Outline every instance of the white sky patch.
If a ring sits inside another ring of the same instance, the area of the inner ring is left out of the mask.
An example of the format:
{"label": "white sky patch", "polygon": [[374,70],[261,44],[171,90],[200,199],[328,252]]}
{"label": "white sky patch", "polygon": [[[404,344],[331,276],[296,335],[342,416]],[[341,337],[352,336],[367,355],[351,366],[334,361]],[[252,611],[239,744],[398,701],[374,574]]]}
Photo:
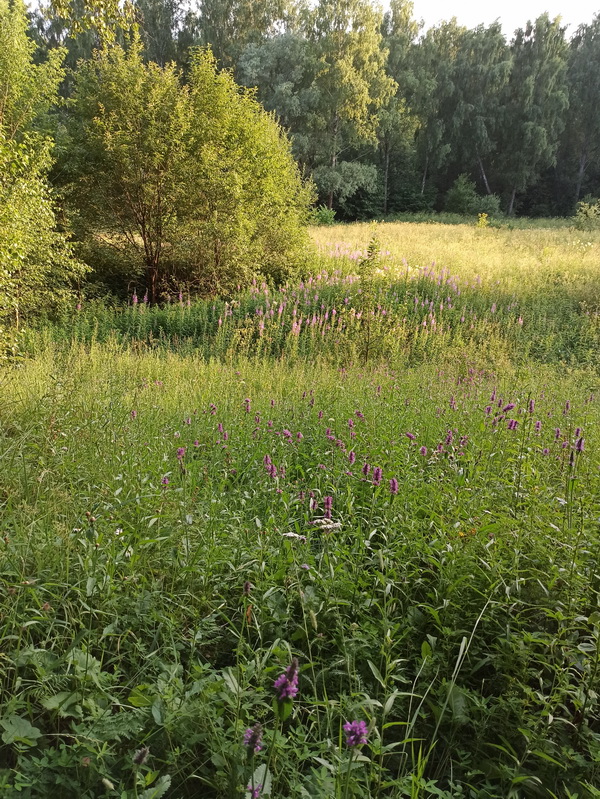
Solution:
{"label": "white sky patch", "polygon": [[517,28],[524,27],[529,19],[533,20],[546,11],[553,18],[560,15],[563,25],[568,25],[567,36],[571,36],[581,23],[590,23],[595,13],[600,13],[600,0],[542,0],[505,0],[501,3],[486,3],[479,0],[454,0],[450,3],[445,0],[414,0],[414,15],[416,19],[424,19],[426,28],[455,16],[459,24],[471,28],[483,23],[488,25],[497,19],[501,22],[504,33],[509,40]]}

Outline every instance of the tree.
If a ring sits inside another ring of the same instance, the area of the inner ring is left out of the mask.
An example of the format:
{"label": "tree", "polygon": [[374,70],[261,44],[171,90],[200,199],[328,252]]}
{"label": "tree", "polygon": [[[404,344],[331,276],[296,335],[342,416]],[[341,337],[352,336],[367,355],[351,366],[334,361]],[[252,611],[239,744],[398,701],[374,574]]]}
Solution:
{"label": "tree", "polygon": [[511,73],[511,55],[499,22],[495,22],[487,28],[482,25],[463,33],[454,63],[453,76],[454,91],[452,101],[452,114],[449,124],[453,161],[470,170],[472,164],[476,163],[487,195],[492,193],[484,161],[496,150],[502,97]]}
{"label": "tree", "polygon": [[452,99],[454,91],[454,78],[455,62],[462,38],[466,32],[465,28],[458,26],[455,18],[429,30],[412,51],[414,78],[408,90],[408,105],[419,120],[416,137],[416,144],[422,165],[421,194],[425,193],[428,177],[444,164],[451,149],[449,128],[452,114]]}
{"label": "tree", "polygon": [[580,26],[571,42],[568,72],[570,108],[567,139],[571,153],[577,163],[577,174],[574,195],[575,204],[580,198],[582,185],[585,173],[591,164],[597,164],[600,160],[600,14],[596,14],[591,24]]}
{"label": "tree", "polygon": [[565,114],[568,107],[568,95],[566,79],[567,61],[567,47],[559,18],[552,20],[544,13],[532,24],[518,30],[512,43],[513,66],[502,104],[504,109],[499,162],[500,172],[510,192],[508,213],[512,215],[517,192],[525,190],[538,179],[544,169],[554,164],[560,137],[565,125]]}
{"label": "tree", "polygon": [[65,236],[57,231],[52,196],[47,180],[47,174],[51,164],[51,141],[47,134],[48,127],[47,112],[57,96],[57,89],[62,77],[61,63],[64,52],[57,50],[52,52],[45,63],[36,66],[33,61],[34,44],[27,36],[27,18],[24,3],[0,0],[0,324],[10,320],[18,330],[24,316],[36,310],[50,310],[69,296],[72,283],[84,274],[84,267],[73,259]]}
{"label": "tree", "polygon": [[182,85],[181,74],[174,65],[143,64],[140,41],[135,38],[127,52],[118,46],[96,54],[90,62],[80,65],[70,126],[74,156],[66,166],[71,172],[70,197],[79,210],[83,239],[113,250],[130,268],[128,277],[144,282],[152,302],[158,301],[161,288],[181,282],[201,293],[227,291],[259,271],[278,280],[289,271],[306,242],[302,224],[312,192],[303,185],[282,132],[273,119],[262,110],[251,93],[239,89],[228,72],[219,72],[211,52],[197,51],[193,54],[187,85]]}
{"label": "tree", "polygon": [[335,197],[342,199],[349,196],[360,187],[372,185],[375,180],[375,167],[352,160],[343,160],[344,153],[361,145],[376,146],[377,112],[395,92],[396,84],[385,72],[387,53],[382,47],[381,16],[366,0],[320,0],[306,18],[306,35],[312,45],[315,59],[312,85],[315,91],[314,110],[305,118],[308,130],[307,143],[311,151],[306,154],[306,160],[311,164],[316,182],[331,208]]}
{"label": "tree", "polygon": [[287,19],[295,14],[295,9],[290,0],[200,0],[200,26],[202,33],[202,43],[211,47],[220,66],[234,69],[246,44],[256,44],[282,31]]}

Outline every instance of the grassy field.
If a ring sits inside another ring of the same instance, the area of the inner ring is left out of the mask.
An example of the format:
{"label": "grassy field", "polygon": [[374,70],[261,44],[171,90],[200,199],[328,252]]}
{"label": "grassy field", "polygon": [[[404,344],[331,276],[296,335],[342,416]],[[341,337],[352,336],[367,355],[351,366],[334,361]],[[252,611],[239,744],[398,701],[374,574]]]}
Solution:
{"label": "grassy field", "polygon": [[387,223],[378,227],[381,255],[364,258],[372,228],[361,225],[314,229],[320,255],[314,275],[277,291],[258,284],[228,302],[187,303],[185,295],[161,310],[138,303],[122,310],[87,305],[25,337],[26,357],[0,373],[0,515],[0,630],[0,797],[96,798],[379,797],[511,799],[545,797],[589,799],[600,796],[600,466],[599,355],[600,239],[558,229],[512,230]]}

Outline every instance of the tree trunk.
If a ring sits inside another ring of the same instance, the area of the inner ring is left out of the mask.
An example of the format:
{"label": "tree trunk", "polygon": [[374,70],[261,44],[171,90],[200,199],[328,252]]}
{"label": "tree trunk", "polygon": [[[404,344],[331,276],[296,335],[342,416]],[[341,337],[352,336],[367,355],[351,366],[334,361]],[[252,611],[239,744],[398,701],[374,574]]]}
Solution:
{"label": "tree trunk", "polygon": [[384,167],[383,186],[383,212],[386,216],[388,212],[388,203],[389,181],[389,173],[390,157],[389,146],[387,146],[385,153]]}
{"label": "tree trunk", "polygon": [[580,154],[579,163],[579,168],[577,178],[575,194],[575,203],[579,202],[583,179],[587,165],[587,153],[584,148]]}
{"label": "tree trunk", "polygon": [[150,304],[154,305],[157,301],[157,287],[158,267],[154,262],[147,266],[148,282],[148,288],[149,298]]}
{"label": "tree trunk", "polygon": [[490,196],[492,193],[484,168],[481,156],[477,152],[477,157],[483,181],[485,186],[486,192]]}
{"label": "tree trunk", "polygon": [[426,181],[428,168],[428,155],[426,155],[425,161],[425,165],[423,173],[422,181],[421,186],[421,195],[423,195],[425,190]]}
{"label": "tree trunk", "polygon": [[[337,149],[338,127],[339,122],[337,112],[334,118],[333,131],[333,139],[332,148],[331,165],[334,170],[337,165]],[[331,189],[328,196],[328,207],[331,211],[333,204],[334,194],[333,189]]]}
{"label": "tree trunk", "polygon": [[512,216],[514,211],[514,206],[516,194],[517,189],[514,187],[512,192],[510,201],[508,209],[508,216]]}

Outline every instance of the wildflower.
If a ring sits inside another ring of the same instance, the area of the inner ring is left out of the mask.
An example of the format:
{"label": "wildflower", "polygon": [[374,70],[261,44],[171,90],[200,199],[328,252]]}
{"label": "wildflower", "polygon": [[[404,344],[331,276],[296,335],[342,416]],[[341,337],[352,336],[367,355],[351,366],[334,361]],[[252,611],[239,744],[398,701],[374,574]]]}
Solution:
{"label": "wildflower", "polygon": [[165,486],[167,486],[169,483],[169,478],[166,476],[164,476],[161,480],[161,484]]}
{"label": "wildflower", "polygon": [[544,456],[548,456],[550,453],[549,449],[548,448],[544,448],[542,452],[542,453]]}
{"label": "wildflower", "polygon": [[217,427],[219,433],[222,434],[223,434],[224,430],[223,424],[221,423],[219,423]]}
{"label": "wildflower", "polygon": [[254,587],[252,583],[250,581],[246,580],[243,585],[243,593],[245,596],[249,596],[253,587]]}
{"label": "wildflower", "polygon": [[137,416],[137,412],[136,410],[132,410],[130,416],[131,414],[131,419],[135,419]]}
{"label": "wildflower", "polygon": [[353,465],[355,463],[356,459],[356,455],[354,451],[351,451],[348,455],[348,460],[350,464],[351,465]]}
{"label": "wildflower", "polygon": [[444,444],[445,442],[446,446],[451,444],[453,440],[453,432],[450,428],[447,433]]}
{"label": "wildflower", "polygon": [[250,408],[251,402],[250,398],[246,398],[244,401],[244,408],[246,413],[248,413],[250,412]]}
{"label": "wildflower", "polygon": [[528,405],[528,409],[529,413],[533,413],[534,411],[535,405],[535,401],[532,399],[530,399]]}
{"label": "wildflower", "polygon": [[356,721],[348,722],[342,726],[346,736],[346,745],[352,748],[360,746],[367,743],[368,733],[368,728],[366,722],[363,720],[354,720]]}
{"label": "wildflower", "polygon": [[297,440],[299,441],[303,439],[303,434],[301,432],[297,432],[296,437]]}
{"label": "wildflower", "polygon": [[286,532],[288,533],[283,533],[282,536],[283,537],[300,541],[302,543],[306,543],[307,539],[306,540],[306,536],[298,534],[294,532]]}
{"label": "wildflower", "polygon": [[196,439],[193,443],[193,446],[197,448],[198,447],[200,446],[200,442]]}
{"label": "wildflower", "polygon": [[414,441],[416,438],[417,437],[413,434],[409,432],[406,432],[405,434],[407,438],[411,441]]}
{"label": "wildflower", "polygon": [[555,440],[558,440],[561,434],[561,432],[560,428],[556,428],[555,431]]}
{"label": "wildflower", "polygon": [[539,432],[541,429],[542,425],[541,421],[537,420],[535,424],[535,428],[536,432]]}
{"label": "wildflower", "polygon": [[333,496],[325,496],[324,499],[325,518],[331,519],[331,515],[333,500]]}
{"label": "wildflower", "polygon": [[373,484],[377,486],[380,485],[382,477],[382,469],[379,467],[375,467],[373,471],[373,476],[372,480]]}
{"label": "wildflower", "polygon": [[576,451],[579,453],[583,452],[585,442],[583,437],[578,438],[578,439],[576,443]]}
{"label": "wildflower", "polygon": [[399,486],[398,481],[396,478],[392,478],[391,480],[390,478],[390,493],[393,495],[397,495]]}
{"label": "wildflower", "polygon": [[502,408],[502,412],[505,413],[511,410],[515,407],[515,403],[509,403]]}
{"label": "wildflower", "polygon": [[274,688],[277,692],[277,698],[281,701],[288,699],[294,699],[298,693],[298,662],[297,658],[293,658],[289,667],[274,681]]}
{"label": "wildflower", "polygon": [[140,766],[144,765],[148,757],[149,753],[149,747],[145,746],[135,752],[132,759],[135,765]]}
{"label": "wildflower", "polygon": [[263,732],[261,723],[256,723],[250,728],[246,729],[243,741],[246,748],[255,754],[262,750],[262,740]]}
{"label": "wildflower", "polygon": [[250,783],[245,789],[250,792],[250,799],[259,799],[263,786],[262,784],[258,784],[255,788]]}
{"label": "wildflower", "polygon": [[518,424],[517,420],[512,419],[508,421],[507,425],[507,429],[510,430],[516,430],[518,425]]}
{"label": "wildflower", "polygon": [[419,451],[422,456],[426,456],[427,454],[427,448],[426,446],[422,446]]}
{"label": "wildflower", "polygon": [[565,404],[564,410],[563,411],[563,415],[567,415],[570,410],[570,401],[567,401]]}
{"label": "wildflower", "polygon": [[362,472],[365,477],[368,477],[370,470],[371,466],[367,463],[365,463],[362,468]]}
{"label": "wildflower", "polygon": [[307,571],[311,569],[310,568],[309,564],[305,563],[301,564],[300,568]]}
{"label": "wildflower", "polygon": [[186,450],[185,447],[179,447],[177,450],[177,459],[181,461],[184,458]]}

